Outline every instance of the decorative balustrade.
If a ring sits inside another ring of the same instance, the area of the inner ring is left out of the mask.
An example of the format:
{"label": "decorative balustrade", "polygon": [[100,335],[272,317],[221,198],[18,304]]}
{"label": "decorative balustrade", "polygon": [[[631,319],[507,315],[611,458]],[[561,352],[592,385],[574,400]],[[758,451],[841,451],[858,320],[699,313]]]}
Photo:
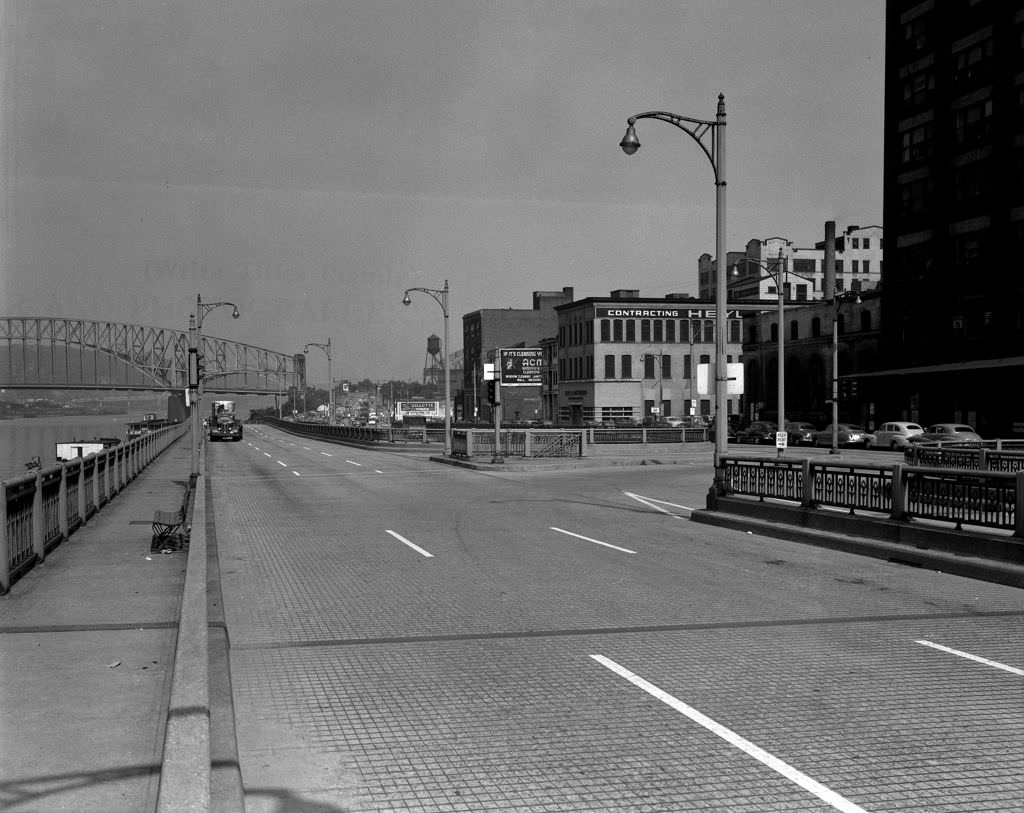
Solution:
{"label": "decorative balustrade", "polygon": [[[1024,512],[1016,509],[1024,503],[1024,469],[1006,471],[910,466],[904,464],[878,465],[806,459],[780,459],[727,456],[722,458],[722,496],[739,495],[799,503],[803,509],[812,510],[824,506],[848,509],[851,514],[859,511],[886,514],[892,519],[903,521],[917,518],[953,523],[959,530],[963,525],[1012,530],[1017,537],[1024,537]],[[961,465],[965,458],[958,455],[953,458]]]}

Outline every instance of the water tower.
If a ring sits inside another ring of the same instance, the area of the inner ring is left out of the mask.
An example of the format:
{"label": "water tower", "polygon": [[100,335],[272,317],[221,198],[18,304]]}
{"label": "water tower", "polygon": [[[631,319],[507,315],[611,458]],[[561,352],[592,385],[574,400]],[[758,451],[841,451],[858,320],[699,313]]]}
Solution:
{"label": "water tower", "polygon": [[427,340],[427,347],[423,379],[423,384],[428,384],[436,386],[442,385],[444,380],[444,367],[443,363],[441,341],[438,336],[431,334]]}

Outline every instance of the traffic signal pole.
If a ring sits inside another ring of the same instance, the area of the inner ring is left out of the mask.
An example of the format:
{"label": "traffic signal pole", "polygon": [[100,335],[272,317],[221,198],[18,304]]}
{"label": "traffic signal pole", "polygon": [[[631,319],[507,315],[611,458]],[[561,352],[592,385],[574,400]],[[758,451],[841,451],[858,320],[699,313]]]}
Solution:
{"label": "traffic signal pole", "polygon": [[504,460],[501,451],[500,425],[501,423],[501,387],[500,380],[497,378],[490,383],[494,385],[494,392],[495,394],[492,408],[494,419],[494,455],[491,462],[495,464],[504,464]]}

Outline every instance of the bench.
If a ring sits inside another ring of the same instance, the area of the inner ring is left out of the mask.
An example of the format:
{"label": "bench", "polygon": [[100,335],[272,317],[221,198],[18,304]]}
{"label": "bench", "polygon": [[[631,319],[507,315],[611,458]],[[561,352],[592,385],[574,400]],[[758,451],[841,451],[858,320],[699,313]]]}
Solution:
{"label": "bench", "polygon": [[156,510],[152,522],[151,552],[169,552],[182,549],[185,545],[185,535],[182,529],[184,521],[184,511],[180,509],[175,511]]}

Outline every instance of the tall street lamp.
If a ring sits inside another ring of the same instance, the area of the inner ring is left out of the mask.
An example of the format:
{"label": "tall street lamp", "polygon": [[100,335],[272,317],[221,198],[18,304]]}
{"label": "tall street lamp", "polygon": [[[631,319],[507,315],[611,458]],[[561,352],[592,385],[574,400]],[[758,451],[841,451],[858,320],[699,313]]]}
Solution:
{"label": "tall street lamp", "polygon": [[444,364],[444,411],[445,419],[444,452],[445,456],[450,456],[452,448],[450,402],[449,319],[449,308],[448,304],[449,286],[448,280],[446,278],[443,289],[434,289],[419,287],[409,288],[405,290],[402,302],[406,307],[412,303],[409,295],[410,291],[417,291],[425,293],[435,299],[442,309],[444,324],[444,344],[442,357]]}
{"label": "tall street lamp", "polygon": [[860,304],[862,300],[858,292],[854,291],[842,292],[834,289],[832,301],[833,307],[832,332],[832,428],[830,454],[839,454],[838,443],[839,398],[838,385],[839,380],[838,371],[838,321],[841,305],[846,301],[852,301],[856,304]]}
{"label": "tall street lamp", "polygon": [[[627,131],[619,145],[628,156],[634,154],[641,146],[635,131],[635,122],[640,119],[652,118],[670,123],[687,133],[701,148],[709,160],[714,172],[716,191],[716,326],[715,339],[716,359],[715,382],[715,437],[714,456],[715,475],[714,494],[721,494],[722,480],[721,457],[726,453],[728,420],[726,412],[727,381],[728,377],[726,349],[727,339],[727,287],[725,234],[726,230],[725,115],[724,94],[719,94],[715,121],[694,119],[666,112],[654,111],[631,116],[627,120]],[[706,144],[704,137],[711,133]]]}
{"label": "tall street lamp", "polygon": [[191,425],[192,431],[191,472],[194,476],[199,474],[200,405],[203,391],[203,376],[199,368],[199,356],[203,354],[203,338],[202,327],[205,316],[214,309],[228,306],[232,308],[232,318],[237,319],[241,316],[235,303],[225,301],[207,304],[202,302],[201,295],[197,293],[195,313],[190,314],[189,334],[191,339],[190,348],[190,376],[189,386],[193,393],[191,399]]}
{"label": "tall street lamp", "polygon": [[[326,344],[316,343],[307,343],[303,351],[304,355],[308,353],[310,347],[316,347],[324,351],[327,357],[328,364],[329,416],[328,425],[333,425],[335,411],[334,404],[333,382],[331,368],[332,361],[331,352],[331,340],[329,337]],[[304,409],[305,411],[305,390],[303,394]]]}
{"label": "tall street lamp", "polygon": [[[774,272],[769,265],[751,258],[740,258],[734,266],[734,274],[738,273],[735,267],[742,263],[754,265],[765,272],[766,276],[759,279],[771,279],[775,282],[778,296],[777,335],[778,353],[777,388],[777,428],[779,433],[786,433],[785,402],[785,365],[784,342],[785,298],[787,279],[789,273],[811,282],[811,279],[787,270],[787,261],[780,247],[777,267]],[[777,445],[777,455],[783,457],[785,446]]]}

